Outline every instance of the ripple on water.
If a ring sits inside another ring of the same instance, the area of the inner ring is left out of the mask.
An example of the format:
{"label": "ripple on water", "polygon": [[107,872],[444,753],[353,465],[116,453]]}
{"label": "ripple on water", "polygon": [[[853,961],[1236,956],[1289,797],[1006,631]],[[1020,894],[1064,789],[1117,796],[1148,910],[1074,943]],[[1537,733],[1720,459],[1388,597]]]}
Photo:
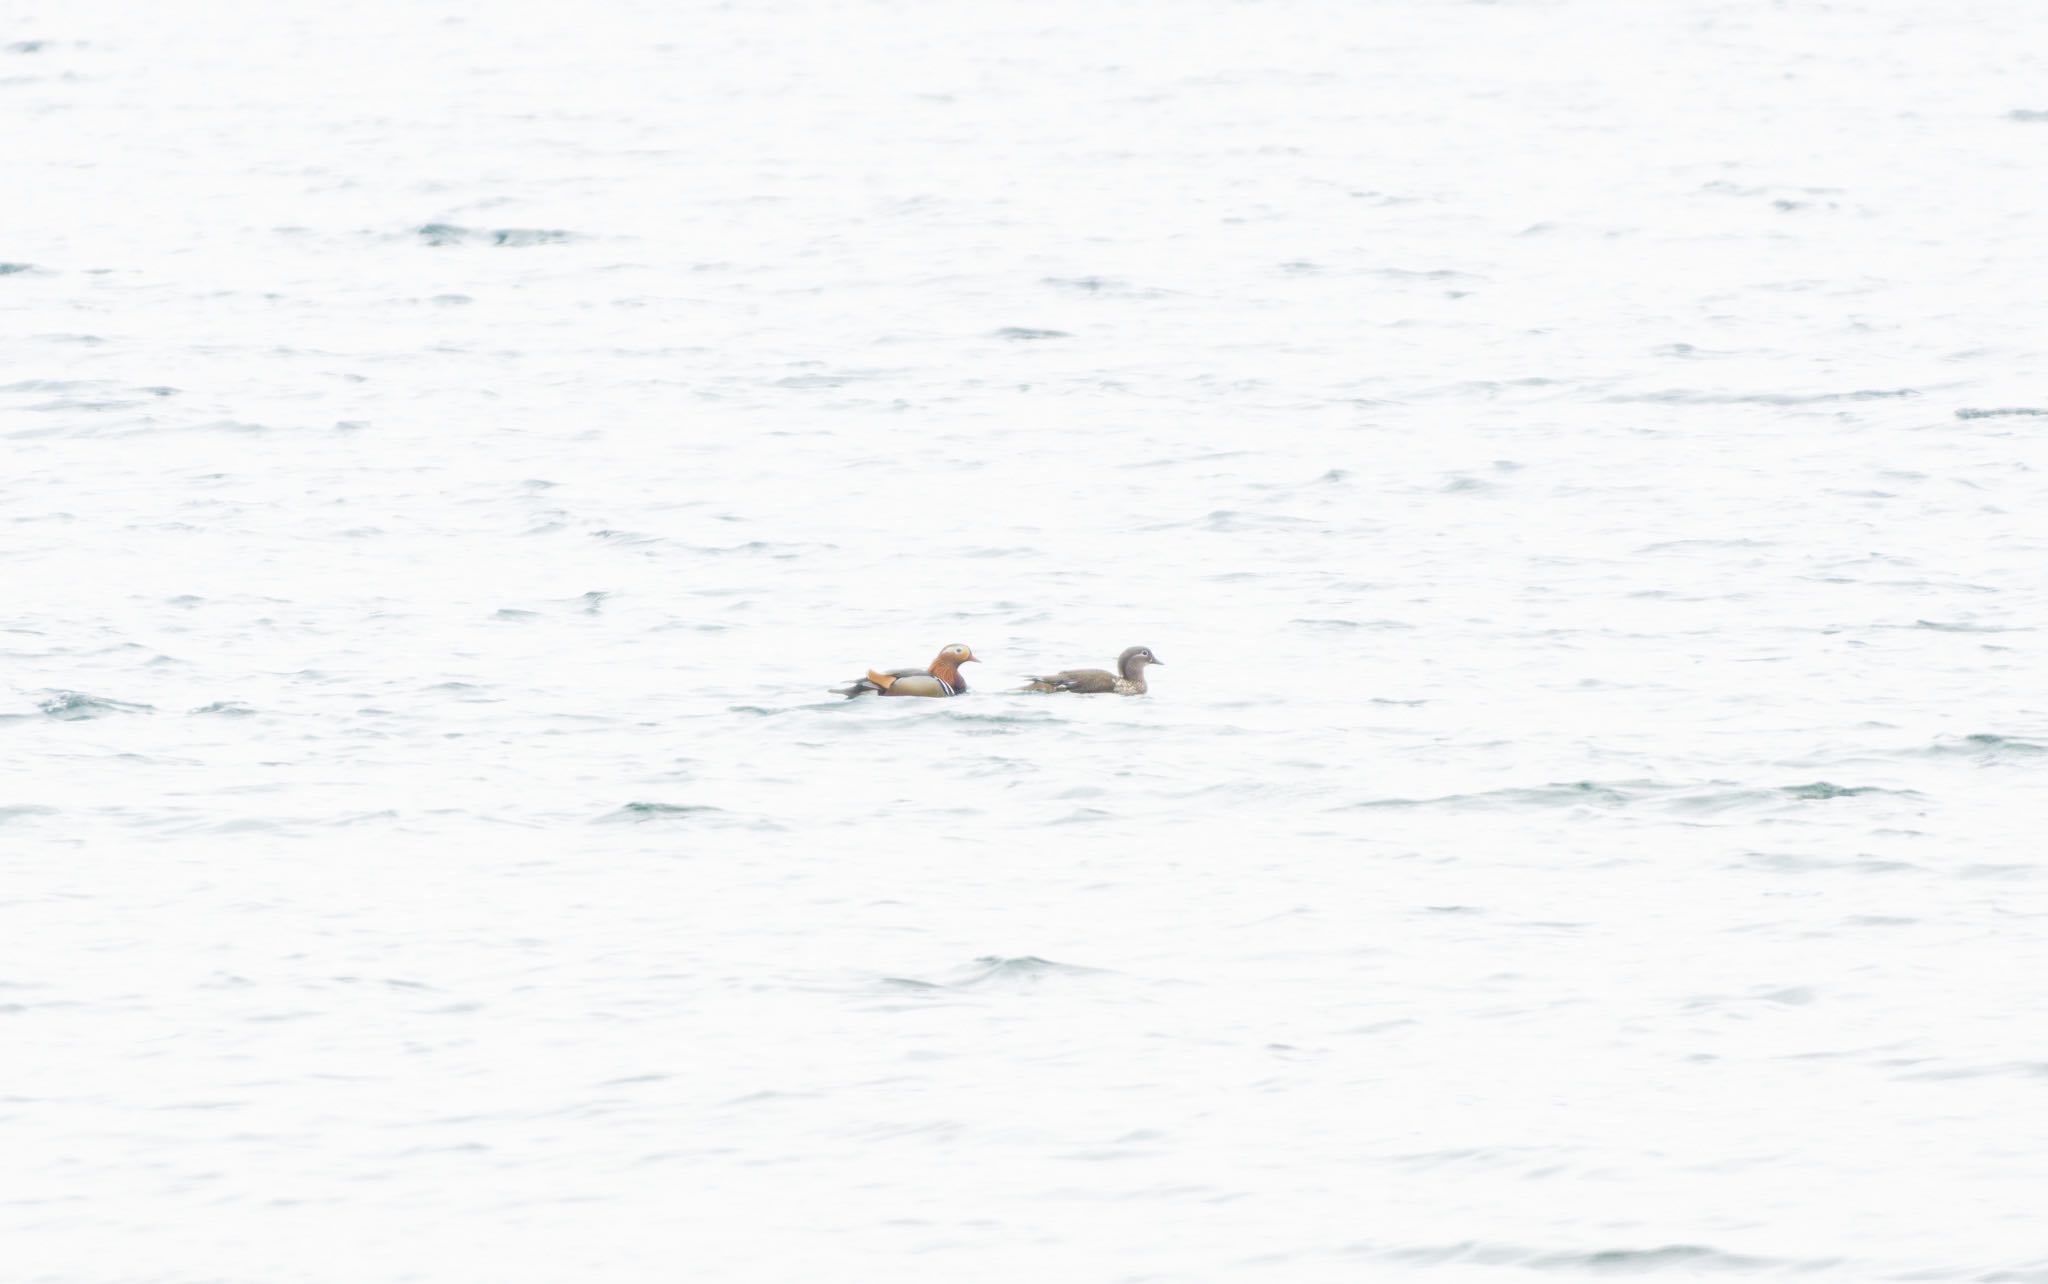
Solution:
{"label": "ripple on water", "polygon": [[681,821],[707,815],[724,814],[724,809],[712,805],[696,804],[677,804],[653,802],[631,802],[599,818],[597,823],[625,823],[638,824],[669,821]]}
{"label": "ripple on water", "polygon": [[1910,798],[1920,797],[1916,791],[1872,786],[1842,786],[1826,780],[1787,786],[1745,786],[1719,781],[1696,785],[1676,785],[1662,782],[1637,780],[1612,782],[1586,781],[1552,783],[1536,787],[1516,787],[1435,797],[1370,799],[1343,805],[1332,810],[1435,808],[1505,809],[1575,807],[1618,809],[1651,803],[1679,813],[1711,813],[1746,808],[1814,802],[1870,795]]}
{"label": "ripple on water", "polygon": [[71,691],[57,691],[38,703],[38,708],[50,718],[67,721],[86,720],[128,713],[154,713],[154,707],[145,704],[125,702]]}
{"label": "ripple on water", "polygon": [[992,989],[1026,988],[1065,981],[1116,975],[1108,970],[1062,963],[1036,956],[1003,956],[991,955],[978,958],[949,981],[939,982],[897,977],[883,978],[889,987],[924,992],[987,988]]}
{"label": "ripple on water", "polygon": [[1619,1248],[1578,1252],[1549,1252],[1502,1244],[1469,1241],[1457,1244],[1408,1248],[1376,1248],[1367,1250],[1370,1256],[1417,1265],[1515,1265],[1536,1270],[1603,1275],[1622,1275],[1670,1272],[1685,1274],[1708,1272],[1750,1273],[1823,1270],[1841,1265],[1841,1258],[1802,1260],[1768,1258],[1732,1253],[1702,1245],[1677,1244],[1651,1248]]}
{"label": "ripple on water", "polygon": [[1301,628],[1322,631],[1412,631],[1416,626],[1402,621],[1388,619],[1304,618],[1291,619],[1290,624]]}
{"label": "ripple on water", "polygon": [[2023,626],[1980,624],[1963,621],[1940,621],[1920,619],[1912,627],[1916,629],[1940,632],[1979,634],[2032,631]]}
{"label": "ripple on water", "polygon": [[1922,867],[1911,862],[1860,855],[1844,859],[1794,852],[1748,851],[1734,863],[1740,866],[1793,874],[1849,872],[1868,874],[1890,874],[1922,871]]}
{"label": "ripple on water", "polygon": [[1080,807],[1046,823],[1050,826],[1061,826],[1098,823],[1103,821],[1115,819],[1117,814],[1108,810],[1091,807]]}
{"label": "ripple on water", "polygon": [[1835,403],[1914,398],[1922,394],[1912,387],[1891,389],[1858,389],[1838,392],[1798,393],[1738,393],[1683,389],[1669,389],[1651,393],[1610,395],[1600,400],[1611,404],[1720,405],[1755,405],[1779,407],[1792,407]]}
{"label": "ripple on water", "polygon": [[479,229],[443,223],[429,223],[415,229],[415,235],[427,246],[479,245],[516,248],[563,243],[575,239],[575,235],[567,230],[519,228]]}
{"label": "ripple on water", "polygon": [[1076,277],[1049,276],[1040,279],[1042,284],[1058,289],[1093,296],[1106,296],[1130,299],[1148,299],[1164,297],[1169,291],[1154,287],[1139,286],[1125,279],[1098,275],[1084,275]]}
{"label": "ripple on water", "polygon": [[1955,411],[1955,418],[1966,420],[2007,417],[2035,417],[2048,416],[2048,408],[2032,407],[2001,407],[1997,408],[1960,408]]}
{"label": "ripple on water", "polygon": [[1237,510],[1214,510],[1200,518],[1151,526],[1143,529],[1154,532],[1193,528],[1220,533],[1229,533],[1300,528],[1314,525],[1309,519],[1274,513],[1248,513]]}
{"label": "ripple on water", "polygon": [[1941,758],[1967,758],[1988,764],[2016,760],[2030,760],[2048,753],[2048,745],[2037,741],[1991,733],[1975,733],[1958,738],[1942,738],[1920,751],[1922,756]]}
{"label": "ripple on water", "polygon": [[1037,709],[1014,712],[977,711],[962,705],[976,699],[975,695],[964,695],[954,700],[886,699],[874,697],[839,698],[807,704],[803,708],[845,710],[849,716],[863,716],[869,719],[864,725],[879,728],[894,726],[894,721],[881,721],[871,710],[889,709],[894,717],[923,717],[940,718],[964,725],[967,734],[1010,734],[1022,727],[1063,722],[1056,710]]}
{"label": "ripple on water", "polygon": [[1013,341],[1031,341],[1060,339],[1073,337],[1069,332],[1051,329],[1042,329],[1018,326],[1006,326],[994,332],[991,337]]}

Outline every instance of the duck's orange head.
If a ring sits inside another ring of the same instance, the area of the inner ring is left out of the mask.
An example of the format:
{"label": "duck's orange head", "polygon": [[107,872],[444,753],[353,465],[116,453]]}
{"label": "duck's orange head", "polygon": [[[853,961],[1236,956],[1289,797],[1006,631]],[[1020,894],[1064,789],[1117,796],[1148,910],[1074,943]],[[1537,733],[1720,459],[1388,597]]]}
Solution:
{"label": "duck's orange head", "polygon": [[947,682],[963,689],[965,684],[960,681],[960,665],[977,660],[968,646],[955,643],[944,647],[929,667],[929,672]]}

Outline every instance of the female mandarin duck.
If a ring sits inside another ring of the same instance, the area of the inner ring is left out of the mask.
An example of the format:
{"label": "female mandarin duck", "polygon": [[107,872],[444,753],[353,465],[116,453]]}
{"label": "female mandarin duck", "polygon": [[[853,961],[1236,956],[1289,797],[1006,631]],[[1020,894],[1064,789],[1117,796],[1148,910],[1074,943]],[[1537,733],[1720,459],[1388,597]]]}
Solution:
{"label": "female mandarin duck", "polygon": [[960,671],[961,664],[979,661],[965,644],[951,644],[944,648],[927,669],[901,669],[882,672],[870,670],[866,677],[844,688],[834,688],[849,699],[868,692],[883,696],[947,697],[966,693],[968,687]]}
{"label": "female mandarin duck", "polygon": [[1119,656],[1117,673],[1096,669],[1071,670],[1032,679],[1022,690],[1039,692],[1112,693],[1123,695],[1144,695],[1149,689],[1143,672],[1148,665],[1163,664],[1147,647],[1136,646],[1125,649]]}

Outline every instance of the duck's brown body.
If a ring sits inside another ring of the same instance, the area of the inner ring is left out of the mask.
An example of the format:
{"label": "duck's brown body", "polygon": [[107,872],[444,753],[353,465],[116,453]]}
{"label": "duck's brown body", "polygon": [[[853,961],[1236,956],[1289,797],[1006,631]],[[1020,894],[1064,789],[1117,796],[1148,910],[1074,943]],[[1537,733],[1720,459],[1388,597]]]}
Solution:
{"label": "duck's brown body", "polygon": [[1033,678],[1021,689],[1026,691],[1089,694],[1143,695],[1149,691],[1144,672],[1148,665],[1163,663],[1145,647],[1131,647],[1120,654],[1117,673],[1096,669],[1069,670]]}
{"label": "duck's brown body", "polygon": [[879,696],[948,697],[965,693],[968,688],[960,669],[961,664],[978,661],[965,644],[952,644],[942,650],[929,667],[923,669],[869,670],[866,677],[836,691],[850,699],[869,692]]}

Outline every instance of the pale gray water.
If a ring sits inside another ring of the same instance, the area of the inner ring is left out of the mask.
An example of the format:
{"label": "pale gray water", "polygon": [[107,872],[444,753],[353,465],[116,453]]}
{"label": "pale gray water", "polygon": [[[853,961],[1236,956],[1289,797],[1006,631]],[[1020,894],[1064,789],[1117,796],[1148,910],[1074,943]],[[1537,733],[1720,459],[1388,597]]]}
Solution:
{"label": "pale gray water", "polygon": [[[2041,859],[2048,407],[2048,10],[2034,3],[1151,3],[446,6],[46,4],[0,27],[7,193],[0,210],[0,1251],[9,1281],[1446,1280],[1700,1273],[1847,1279],[2048,1281],[2048,889]],[[824,688],[961,640],[985,655],[966,700],[840,703]],[[1135,642],[1167,660],[1142,701],[1004,695],[1025,672],[1104,663]]]}

